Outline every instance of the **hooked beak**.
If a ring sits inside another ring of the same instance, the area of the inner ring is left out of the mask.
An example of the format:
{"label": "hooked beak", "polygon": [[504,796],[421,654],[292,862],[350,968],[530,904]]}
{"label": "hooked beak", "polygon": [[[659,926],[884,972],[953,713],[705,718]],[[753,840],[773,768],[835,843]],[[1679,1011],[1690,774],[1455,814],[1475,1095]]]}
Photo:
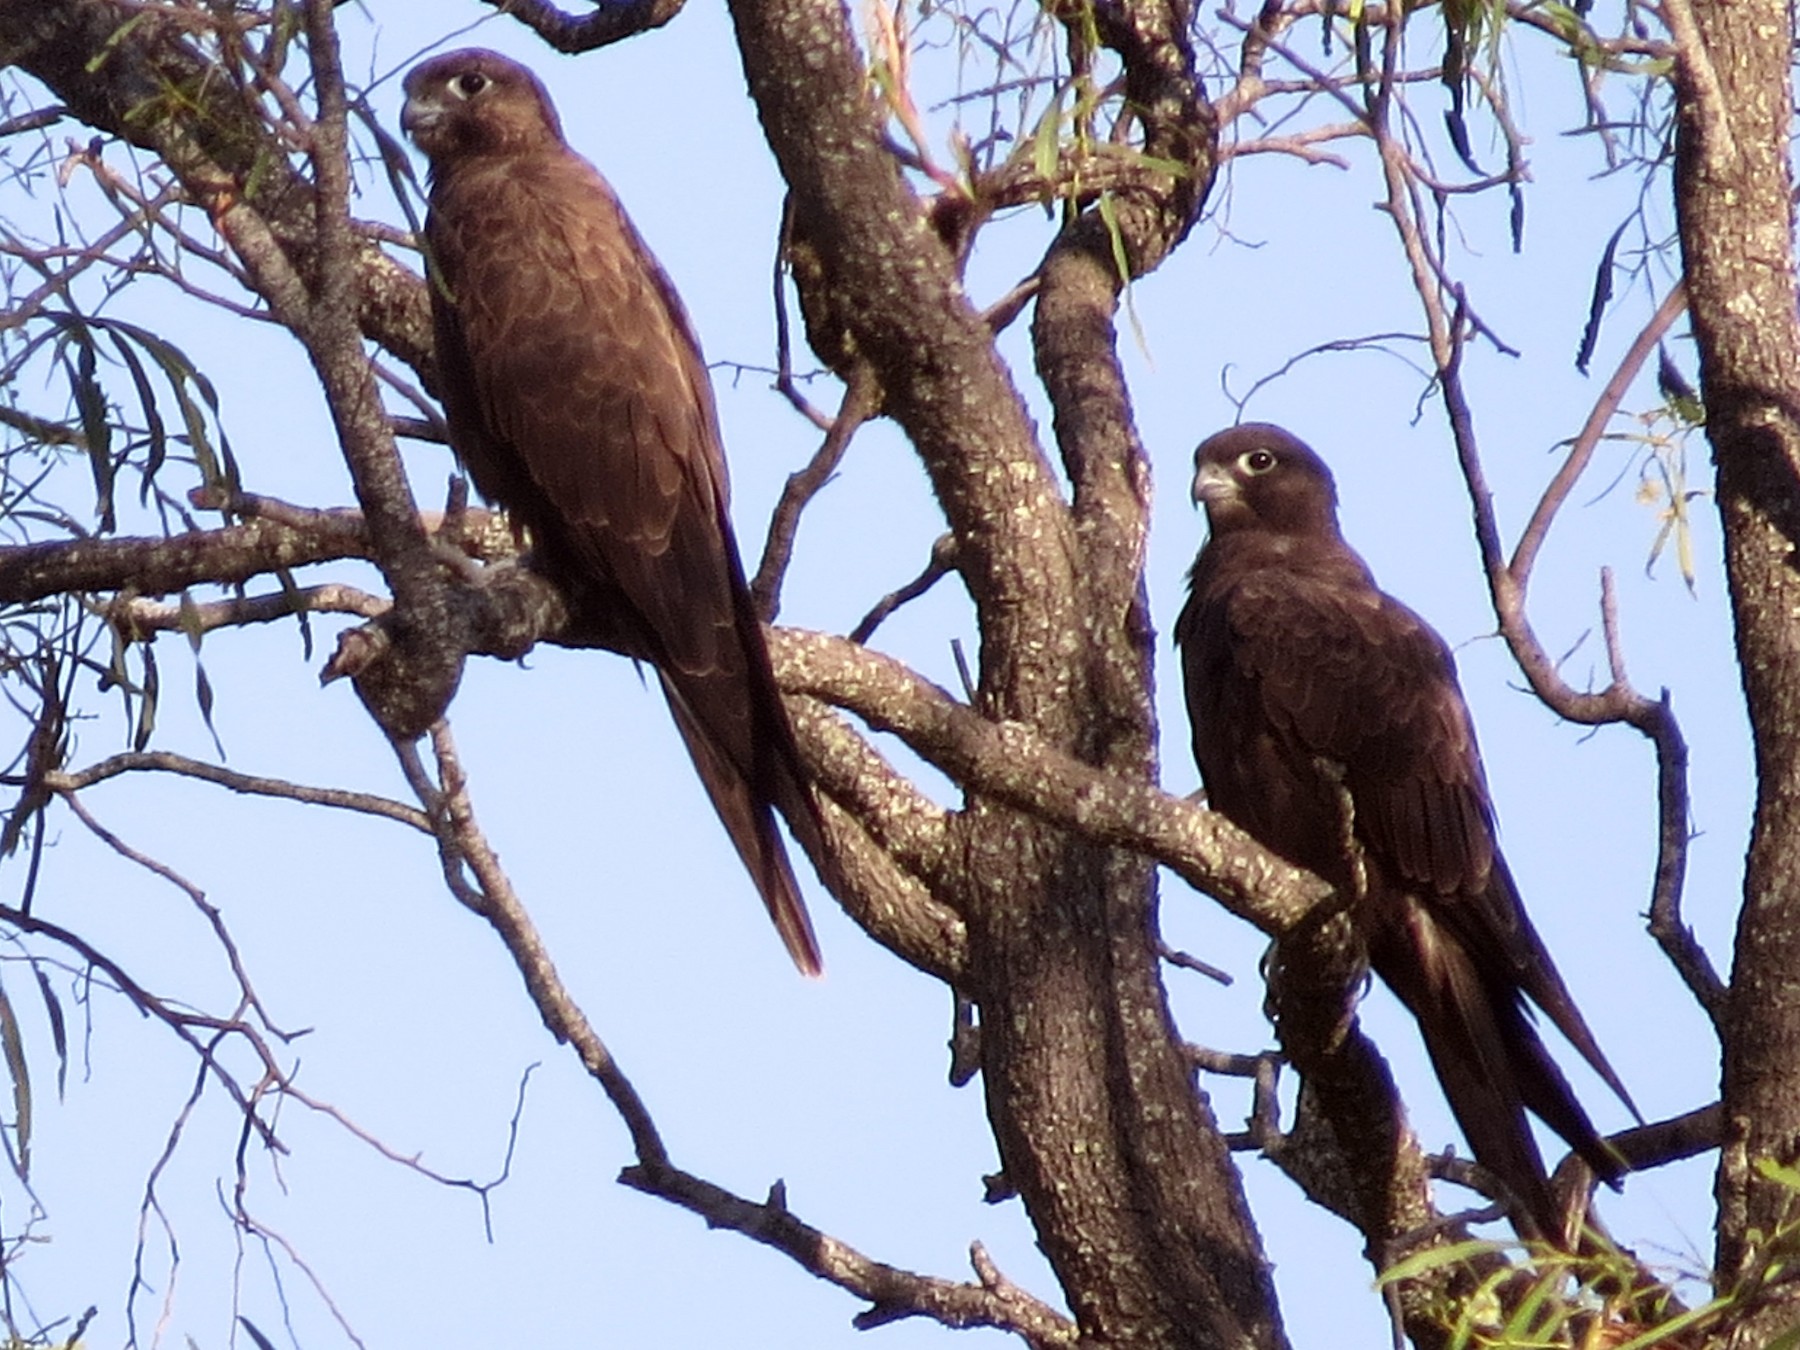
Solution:
{"label": "hooked beak", "polygon": [[1194,478],[1191,491],[1192,500],[1198,504],[1211,505],[1234,499],[1240,495],[1239,485],[1226,468],[1213,463],[1206,463],[1200,467]]}
{"label": "hooked beak", "polygon": [[404,104],[400,119],[400,125],[404,133],[416,140],[421,130],[428,130],[438,119],[437,109],[418,97],[414,96],[408,98]]}

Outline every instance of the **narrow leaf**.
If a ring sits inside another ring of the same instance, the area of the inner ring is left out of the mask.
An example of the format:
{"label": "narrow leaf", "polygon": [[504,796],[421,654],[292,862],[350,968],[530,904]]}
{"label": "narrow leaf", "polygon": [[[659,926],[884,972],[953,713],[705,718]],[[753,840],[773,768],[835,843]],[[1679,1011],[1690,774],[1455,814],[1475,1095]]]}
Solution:
{"label": "narrow leaf", "polygon": [[153,647],[147,643],[143,647],[144,672],[139,703],[138,716],[133,739],[134,750],[143,751],[148,744],[155,728],[160,684],[160,678]]}
{"label": "narrow leaf", "polygon": [[22,1035],[13,1005],[4,988],[0,985],[0,1049],[13,1082],[18,1165],[21,1180],[29,1179],[32,1121],[32,1094]]}
{"label": "narrow leaf", "polygon": [[34,964],[33,969],[43,1001],[50,1029],[53,1048],[58,1060],[57,1085],[59,1099],[64,1096],[69,1059],[65,1016],[59,1000],[45,972]]}
{"label": "narrow leaf", "polygon": [[1578,370],[1585,375],[1596,346],[1605,309],[1613,293],[1613,267],[1617,248],[1630,220],[1620,224],[1608,241],[1603,251],[1596,273],[1587,322],[1579,345],[1575,363]]}

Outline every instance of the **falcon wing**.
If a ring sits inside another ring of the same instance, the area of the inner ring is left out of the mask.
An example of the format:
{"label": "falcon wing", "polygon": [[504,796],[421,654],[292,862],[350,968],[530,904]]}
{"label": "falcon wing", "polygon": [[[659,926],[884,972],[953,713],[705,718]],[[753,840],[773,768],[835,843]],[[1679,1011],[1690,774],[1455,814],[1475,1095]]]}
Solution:
{"label": "falcon wing", "polygon": [[[1491,806],[1450,654],[1424,621],[1377,589],[1359,560],[1340,547],[1298,566],[1292,558],[1279,567],[1225,548],[1217,565],[1196,573],[1194,596],[1178,627],[1191,689],[1211,690],[1208,707],[1192,708],[1198,758],[1211,795],[1221,792],[1276,837],[1295,833],[1290,804],[1318,798],[1320,773],[1338,777],[1354,803],[1356,836],[1400,879],[1439,895],[1483,891],[1494,860]],[[1336,875],[1344,847],[1336,835],[1296,841],[1283,851],[1328,876]]]}
{"label": "falcon wing", "polygon": [[798,964],[816,973],[819,955],[769,806],[778,805],[817,858],[820,827],[741,568],[727,512],[728,487],[709,379],[679,300],[599,174],[573,153],[562,150],[504,162],[465,165],[434,186],[429,239],[452,303],[435,306],[445,402],[453,436],[478,487],[532,530],[537,565],[571,597],[583,623],[629,653],[654,663],[699,774]]}
{"label": "falcon wing", "polygon": [[[447,346],[462,349],[468,384],[447,402],[458,442],[487,447],[463,452],[483,493],[518,508],[556,563],[580,564],[586,577],[608,577],[641,624],[646,656],[671,671],[702,674],[733,665],[738,654],[731,585],[734,556],[726,513],[728,489],[709,382],[679,302],[602,179],[577,156],[537,157],[504,171],[458,173],[435,204],[432,243],[456,304],[439,308],[454,331]],[[471,237],[489,231],[503,232],[503,241]]]}

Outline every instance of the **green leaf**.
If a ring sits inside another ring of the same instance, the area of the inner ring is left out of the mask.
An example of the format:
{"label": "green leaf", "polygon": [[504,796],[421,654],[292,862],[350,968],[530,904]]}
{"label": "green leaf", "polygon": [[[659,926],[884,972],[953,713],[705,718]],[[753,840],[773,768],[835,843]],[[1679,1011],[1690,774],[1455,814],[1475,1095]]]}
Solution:
{"label": "green leaf", "polygon": [[1377,1287],[1410,1279],[1483,1256],[1491,1256],[1504,1252],[1509,1244],[1480,1239],[1471,1239],[1466,1241],[1428,1249],[1410,1256],[1381,1272],[1376,1281]]}
{"label": "green leaf", "polygon": [[96,490],[96,508],[102,532],[111,533],[116,525],[114,494],[114,467],[111,454],[111,429],[105,392],[97,378],[97,359],[91,335],[81,326],[70,331],[77,335],[78,353],[74,367],[70,371],[72,392],[76,403]]}
{"label": "green leaf", "polygon": [[1777,1163],[1773,1158],[1759,1157],[1754,1162],[1754,1167],[1763,1178],[1775,1182],[1792,1190],[1800,1191],[1800,1170],[1791,1165]]}
{"label": "green leaf", "polygon": [[1135,308],[1130,267],[1122,228],[1118,219],[1115,201],[1111,192],[1102,192],[1096,205],[1098,213],[1107,230],[1114,264],[1119,276],[1126,313],[1139,349],[1148,359],[1149,349],[1146,334]]}
{"label": "green leaf", "polygon": [[1666,1344],[1676,1335],[1705,1320],[1731,1305],[1732,1300],[1728,1298],[1716,1298],[1698,1308],[1691,1309],[1664,1323],[1614,1348],[1614,1350],[1649,1350],[1653,1347]]}
{"label": "green leaf", "polygon": [[142,362],[132,344],[116,329],[108,334],[132,380],[145,421],[148,451],[140,494],[140,502],[147,501],[153,481],[166,460],[167,446],[167,432],[154,391]]}
{"label": "green leaf", "polygon": [[1058,84],[1050,103],[1034,128],[1031,141],[1033,167],[1037,174],[1047,182],[1054,183],[1060,156],[1060,140],[1063,117],[1063,98],[1067,86]]}

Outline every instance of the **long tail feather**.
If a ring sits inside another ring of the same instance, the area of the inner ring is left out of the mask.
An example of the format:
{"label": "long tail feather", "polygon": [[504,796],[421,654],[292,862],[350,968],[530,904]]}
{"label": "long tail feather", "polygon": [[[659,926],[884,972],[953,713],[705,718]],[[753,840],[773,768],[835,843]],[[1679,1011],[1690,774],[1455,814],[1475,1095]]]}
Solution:
{"label": "long tail feather", "polygon": [[776,821],[773,804],[776,795],[769,783],[753,785],[734,759],[710,732],[697,705],[707,697],[742,697],[730,689],[678,689],[666,674],[661,680],[671,711],[700,778],[722,823],[756,884],[770,916],[796,966],[806,975],[817,976],[823,972],[822,956]]}
{"label": "long tail feather", "polygon": [[1622,1172],[1620,1161],[1601,1139],[1526,1013],[1521,989],[1476,961],[1458,935],[1438,922],[1424,905],[1406,900],[1406,921],[1390,929],[1370,949],[1375,969],[1415,1014],[1445,1096],[1476,1158],[1514,1194],[1531,1226],[1550,1240],[1565,1241],[1563,1215],[1548,1186],[1546,1170],[1527,1117],[1528,1108],[1554,1129],[1604,1180],[1615,1180]]}

